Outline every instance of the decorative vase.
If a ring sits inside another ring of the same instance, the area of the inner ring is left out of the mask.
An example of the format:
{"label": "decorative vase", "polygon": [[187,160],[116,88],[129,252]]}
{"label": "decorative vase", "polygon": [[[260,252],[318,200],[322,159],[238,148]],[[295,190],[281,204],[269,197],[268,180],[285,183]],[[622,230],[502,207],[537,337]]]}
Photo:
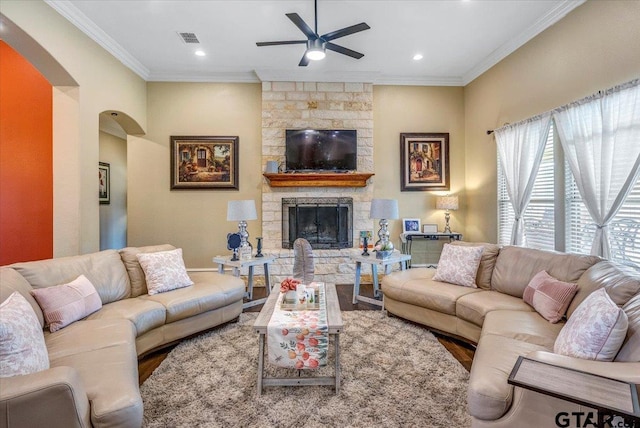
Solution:
{"label": "decorative vase", "polygon": [[379,259],[384,259],[382,260],[389,258],[393,254],[393,250],[379,250],[381,251],[376,251],[376,258]]}

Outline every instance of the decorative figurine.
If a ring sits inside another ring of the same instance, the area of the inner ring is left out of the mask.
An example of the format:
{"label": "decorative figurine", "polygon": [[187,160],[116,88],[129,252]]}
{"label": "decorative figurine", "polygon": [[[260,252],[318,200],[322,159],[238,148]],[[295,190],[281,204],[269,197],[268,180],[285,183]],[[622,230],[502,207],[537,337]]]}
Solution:
{"label": "decorative figurine", "polygon": [[363,237],[363,244],[364,250],[361,255],[364,256],[369,256],[368,247],[368,239],[365,235],[365,237]]}
{"label": "decorative figurine", "polygon": [[255,256],[256,258],[263,257],[262,250],[262,237],[257,237],[257,252]]}

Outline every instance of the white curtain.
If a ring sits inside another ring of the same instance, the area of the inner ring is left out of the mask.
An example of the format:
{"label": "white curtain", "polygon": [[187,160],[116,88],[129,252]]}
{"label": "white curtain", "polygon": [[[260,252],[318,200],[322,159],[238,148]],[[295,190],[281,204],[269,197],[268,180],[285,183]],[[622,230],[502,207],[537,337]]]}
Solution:
{"label": "white curtain", "polygon": [[610,259],[610,246],[608,225],[626,199],[638,177],[640,160],[640,80],[636,80],[556,110],[553,115],[565,155],[584,203],[596,226],[596,234],[592,245],[591,254]]}
{"label": "white curtain", "polygon": [[551,113],[547,113],[529,120],[495,130],[495,135],[498,151],[506,182],[507,191],[515,213],[515,218],[511,238],[511,245],[525,245],[524,220],[523,215],[531,198],[532,191],[542,158],[550,126]]}

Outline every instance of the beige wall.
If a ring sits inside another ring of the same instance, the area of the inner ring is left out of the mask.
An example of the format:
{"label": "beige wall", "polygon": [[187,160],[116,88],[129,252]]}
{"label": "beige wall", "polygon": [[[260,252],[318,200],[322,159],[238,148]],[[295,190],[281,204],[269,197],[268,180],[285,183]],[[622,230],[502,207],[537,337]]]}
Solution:
{"label": "beige wall", "polygon": [[119,249],[127,246],[127,142],[123,139],[102,131],[98,134],[100,139],[99,152],[99,161],[109,163],[110,167],[110,203],[99,205],[100,243],[100,250],[109,249]]}
{"label": "beige wall", "polygon": [[99,113],[106,110],[124,111],[144,128],[146,124],[146,86],[144,81],[117,60],[45,3],[41,1],[26,1],[4,0],[0,4],[0,12],[12,21],[53,56],[78,84],[77,88],[54,87],[54,256],[60,256],[97,251],[99,247],[99,205],[97,199],[97,169],[99,153]]}
{"label": "beige wall", "polygon": [[[226,247],[226,233],[237,231],[237,222],[226,222],[227,200],[254,199],[260,217],[262,176],[261,165],[261,84],[177,83],[147,83],[147,134],[142,138],[128,136],[128,216],[129,220],[128,245],[135,246],[168,243],[182,248],[187,267],[215,267],[211,260],[214,255],[228,254]],[[172,136],[239,136],[239,190],[170,190],[170,138]],[[260,220],[248,221],[248,231],[252,240],[261,233]]]}
{"label": "beige wall", "polygon": [[[463,221],[465,214],[465,160],[464,95],[462,87],[373,86],[374,103],[374,165],[375,179],[374,198],[385,198],[398,199],[400,218],[420,218],[423,223],[436,223],[441,231],[444,226],[444,212],[435,210],[435,196],[448,193],[460,195],[460,210],[451,214],[451,226],[453,230],[465,233],[465,225]],[[451,183],[450,192],[438,191],[415,191],[401,192],[400,157],[400,135],[404,132],[448,132],[450,136],[450,151]],[[390,232],[396,244],[402,231],[401,220],[390,221]]]}
{"label": "beige wall", "polygon": [[530,117],[640,76],[640,1],[588,1],[465,87],[466,173],[467,210],[465,219],[467,240],[497,242],[496,150],[493,137],[485,135],[487,130]]}

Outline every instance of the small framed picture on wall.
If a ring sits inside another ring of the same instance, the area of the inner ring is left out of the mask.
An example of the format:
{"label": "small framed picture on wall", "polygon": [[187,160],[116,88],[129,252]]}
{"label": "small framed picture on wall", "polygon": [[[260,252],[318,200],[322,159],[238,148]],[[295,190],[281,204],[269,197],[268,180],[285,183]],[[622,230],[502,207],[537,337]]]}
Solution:
{"label": "small framed picture on wall", "polygon": [[99,204],[110,204],[110,164],[103,162],[99,162],[99,175],[98,173],[99,181]]}

